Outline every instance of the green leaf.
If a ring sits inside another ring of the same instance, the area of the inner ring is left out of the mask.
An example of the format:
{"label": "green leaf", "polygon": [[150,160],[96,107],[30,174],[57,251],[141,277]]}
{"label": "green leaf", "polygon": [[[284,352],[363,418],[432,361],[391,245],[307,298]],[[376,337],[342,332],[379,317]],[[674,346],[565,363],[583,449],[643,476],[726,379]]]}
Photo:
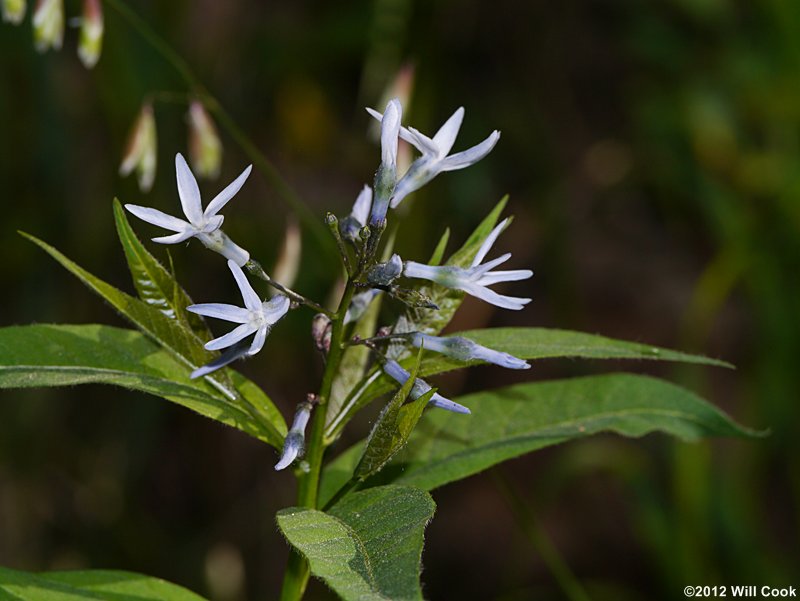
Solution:
{"label": "green leaf", "polygon": [[354,479],[363,480],[381,470],[391,458],[397,454],[405,445],[435,390],[432,389],[407,405],[404,405],[410,394],[416,379],[422,352],[420,348],[415,365],[408,380],[395,394],[390,401],[382,411],[366,442],[366,447],[359,463],[354,470]]}
{"label": "green leaf", "polygon": [[[476,473],[501,462],[541,448],[602,432],[611,432],[635,438],[657,430],[688,441],[711,436],[756,436],[760,434],[738,425],[721,411],[686,389],[662,380],[643,376],[621,373],[615,374],[517,385],[498,390],[471,394],[456,400],[471,409],[472,415],[456,415],[441,411],[430,411],[413,432],[408,444],[378,476],[384,480],[429,490]],[[357,444],[326,467],[320,495],[323,502],[349,478],[361,450]]]}
{"label": "green leaf", "polygon": [[424,530],[434,513],[435,505],[429,494],[415,488],[395,486],[382,486],[351,494],[326,513],[308,508],[290,508],[278,511],[277,522],[290,544],[308,559],[312,573],[324,581],[345,600],[372,601],[402,601],[423,599],[419,579]]}
{"label": "green leaf", "polygon": [[76,571],[48,572],[36,574],[0,567],[0,599],[13,601],[204,601],[201,597],[183,588],[160,579],[128,572],[100,570],[94,571]]}
{"label": "green leaf", "polygon": [[[203,347],[204,341],[178,320],[169,318],[158,309],[121,291],[93,275],[76,264],[50,245],[28,234],[21,234],[36,244],[77,277],[91,290],[101,297],[140,330],[170,352],[192,370],[208,363],[220,355],[215,352],[208,351]],[[205,378],[232,400],[236,400],[237,396],[226,370],[219,370]]]}
{"label": "green leaf", "polygon": [[99,325],[38,325],[0,328],[0,388],[16,388],[42,386],[64,386],[88,383],[112,384],[153,394],[186,407],[202,415],[236,428],[280,449],[286,432],[286,426],[280,414],[269,399],[255,384],[236,373],[237,402],[232,401],[203,379],[190,380],[184,365],[150,339],[135,331]]}
{"label": "green leaf", "polygon": [[207,340],[213,337],[204,319],[199,315],[186,311],[186,307],[193,304],[192,300],[171,274],[143,245],[131,227],[121,203],[115,198],[113,202],[114,218],[118,235],[126,257],[134,285],[141,300],[158,309],[166,316],[188,325],[191,330],[202,339]]}
{"label": "green leaf", "polygon": [[[521,359],[534,360],[561,358],[574,358],[612,360],[650,360],[689,363],[731,368],[731,364],[720,360],[644,344],[613,339],[597,335],[565,330],[538,328],[491,328],[454,333],[453,336],[463,336],[489,348],[510,354]],[[480,364],[480,361],[463,362],[438,353],[430,353],[423,359],[420,369],[420,378]],[[392,390],[392,382],[383,377],[372,382],[362,392],[365,403]],[[411,361],[407,359],[402,364],[407,367]]]}
{"label": "green leaf", "polygon": [[438,266],[442,261],[450,235],[450,229],[446,228],[443,234],[434,250],[431,257],[428,262],[429,265]]}

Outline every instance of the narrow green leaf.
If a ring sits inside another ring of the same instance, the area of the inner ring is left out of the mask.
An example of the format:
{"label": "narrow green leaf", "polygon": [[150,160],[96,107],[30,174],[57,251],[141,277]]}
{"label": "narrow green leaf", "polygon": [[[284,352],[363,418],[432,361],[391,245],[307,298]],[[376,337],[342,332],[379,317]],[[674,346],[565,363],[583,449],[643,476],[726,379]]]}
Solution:
{"label": "narrow green leaf", "polygon": [[[731,364],[720,360],[640,343],[618,340],[602,336],[573,331],[541,328],[490,328],[456,333],[452,336],[463,336],[492,349],[510,354],[521,359],[534,360],[561,358],[573,358],[611,360],[650,360],[689,363],[731,368]],[[438,353],[428,353],[421,363],[420,376],[424,377],[480,364],[480,361],[463,362]],[[366,403],[379,396],[392,390],[392,383],[386,377],[375,378],[367,384],[363,383],[357,388]],[[411,364],[411,359],[400,361],[406,367]]]}
{"label": "narrow green leaf", "polygon": [[134,285],[141,300],[161,311],[164,315],[188,325],[191,330],[202,339],[207,340],[213,337],[204,319],[200,316],[185,310],[193,301],[172,275],[143,245],[131,227],[126,214],[119,200],[115,198],[113,202],[113,210],[117,232],[128,263]]}
{"label": "narrow green leaf", "polygon": [[[498,463],[538,449],[601,432],[611,432],[635,438],[658,430],[689,442],[709,436],[757,436],[761,434],[737,424],[723,412],[686,389],[662,380],[643,376],[621,373],[615,374],[517,385],[498,390],[471,394],[457,400],[473,411],[467,416],[431,411],[410,436],[409,443],[379,475],[379,479],[429,490],[476,473]],[[349,478],[359,457],[359,445],[355,445],[327,466],[320,493],[323,502]]]}
{"label": "narrow green leaf", "polygon": [[150,393],[181,405],[207,417],[236,428],[280,449],[287,429],[283,419],[268,397],[254,384],[239,374],[235,376],[236,387],[242,396],[235,403],[203,379],[190,380],[184,366],[150,339],[135,331],[99,325],[37,325],[0,328],[0,388],[15,388],[49,386],[64,386],[88,383],[111,384]]}
{"label": "narrow green leaf", "polygon": [[393,486],[382,486],[351,494],[326,513],[308,508],[288,508],[277,513],[277,522],[290,544],[308,559],[312,574],[321,579],[346,601],[406,601],[423,599],[420,584],[420,566],[425,527],[433,516],[435,505],[429,494],[416,488]]}
{"label": "narrow green leaf", "polygon": [[408,380],[394,395],[382,411],[371,432],[367,439],[364,452],[354,472],[354,477],[359,480],[363,480],[381,470],[391,458],[402,449],[420,418],[428,402],[435,392],[433,388],[409,404],[404,405],[410,394],[417,376],[422,350],[417,355],[416,363]]}
{"label": "narrow green leaf", "polygon": [[163,580],[156,578],[128,572],[100,570],[94,571],[73,571],[34,573],[24,572],[0,567],[0,599],[11,601],[188,601],[203,601],[203,598],[188,590]]}
{"label": "narrow green leaf", "polygon": [[[56,249],[33,236],[25,233],[20,234],[35,243],[85,284],[89,288],[105,300],[124,317],[144,333],[152,338],[190,368],[194,369],[208,363],[217,357],[219,353],[207,351],[203,346],[204,341],[182,323],[166,316],[158,309],[123,292],[93,275],[69,259]],[[234,401],[237,395],[225,370],[220,370],[205,378]]]}
{"label": "narrow green leaf", "polygon": [[431,257],[428,262],[429,266],[430,265],[438,266],[441,262],[443,258],[449,239],[450,235],[450,229],[446,228],[435,249]]}

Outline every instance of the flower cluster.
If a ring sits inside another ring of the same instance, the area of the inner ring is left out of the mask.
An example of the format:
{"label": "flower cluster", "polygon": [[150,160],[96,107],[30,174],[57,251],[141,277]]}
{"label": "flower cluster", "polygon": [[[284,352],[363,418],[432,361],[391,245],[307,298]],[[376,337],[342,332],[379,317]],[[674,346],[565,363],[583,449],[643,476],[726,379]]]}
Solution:
{"label": "flower cluster", "polygon": [[[398,281],[426,280],[437,286],[461,291],[498,307],[521,310],[531,299],[503,295],[489,288],[498,283],[529,279],[533,273],[528,269],[500,270],[495,269],[510,259],[510,252],[484,263],[486,257],[510,222],[504,219],[487,235],[469,263],[426,265],[383,251],[389,260],[379,261],[381,240],[389,211],[442,172],[466,168],[488,155],[501,135],[495,130],[481,143],[465,151],[450,154],[465,114],[463,108],[457,109],[432,138],[402,124],[403,107],[396,98],[388,103],[383,113],[367,109],[380,122],[381,161],[372,187],[363,186],[349,215],[340,220],[329,213],[328,222],[335,237],[348,275],[347,302],[334,313],[270,278],[243,248],[234,243],[221,229],[224,219],[219,213],[241,188],[252,170],[249,166],[203,208],[199,187],[190,167],[180,153],[175,160],[178,195],[185,220],[152,208],[126,203],[127,210],[146,222],[173,232],[152,240],[164,244],[176,244],[195,238],[208,248],[224,256],[240,292],[244,306],[220,303],[202,303],[186,307],[192,313],[238,324],[231,331],[204,344],[207,350],[224,352],[213,361],[192,371],[191,378],[204,377],[240,358],[258,354],[273,326],[292,308],[304,304],[318,312],[311,329],[316,348],[329,355],[337,343],[337,359],[345,345],[366,343],[375,354],[376,363],[386,376],[402,385],[412,376],[398,361],[413,347],[445,355],[462,363],[485,362],[511,369],[529,369],[528,362],[461,336],[440,337],[431,332],[406,329],[407,320],[380,330],[371,339],[344,338],[341,331],[360,319],[382,292],[410,308],[439,309],[420,289],[399,287]],[[140,183],[150,185],[155,149],[155,129],[151,108],[144,107],[122,172],[139,169]],[[208,161],[195,162],[195,170],[208,174],[218,170],[220,154],[213,125],[198,102],[190,107],[190,119],[195,130],[192,146],[195,152],[205,144]],[[303,455],[305,430],[313,404],[308,401],[300,403],[276,469],[285,469]],[[397,159],[400,140],[410,142],[421,154],[400,174]],[[278,291],[269,300],[262,300],[250,284],[243,268],[265,280]],[[428,406],[468,414],[470,409],[434,392]],[[415,400],[432,389],[423,379],[415,379],[409,396]],[[381,350],[380,342],[390,342],[388,349]]]}

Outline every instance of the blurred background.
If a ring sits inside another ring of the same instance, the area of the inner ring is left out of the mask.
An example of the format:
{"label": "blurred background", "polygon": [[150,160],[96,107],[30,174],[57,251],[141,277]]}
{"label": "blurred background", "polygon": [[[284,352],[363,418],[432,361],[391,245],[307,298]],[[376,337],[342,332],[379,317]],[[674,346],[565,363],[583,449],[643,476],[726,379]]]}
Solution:
{"label": "blurred background", "polygon": [[[503,138],[490,156],[467,171],[444,174],[403,206],[402,256],[424,261],[448,224],[453,251],[504,193],[516,219],[497,249],[514,253],[512,268],[532,267],[534,279],[507,290],[535,298],[525,312],[511,313],[467,300],[450,330],[517,324],[575,329],[703,353],[737,364],[737,371],[623,363],[539,362],[523,378],[543,379],[623,369],[655,374],[689,386],[750,427],[771,429],[764,441],[716,440],[689,446],[657,435],[634,441],[604,435],[540,452],[434,492],[439,511],[427,531],[423,578],[426,599],[677,599],[686,585],[800,585],[800,385],[800,5],[791,0],[568,0],[561,2],[497,0],[191,1],[136,1],[129,4],[174,47],[319,218],[329,209],[344,215],[380,160],[364,105],[380,107],[386,89],[401,71],[414,85],[405,121],[430,134],[461,104],[467,113],[455,150],[474,145],[496,128]],[[108,387],[90,386],[68,389],[3,391],[0,405],[0,564],[20,569],[117,568],[159,575],[218,601],[276,599],[287,554],[273,514],[294,501],[292,476],[271,470],[277,456],[270,447],[155,398]],[[189,91],[175,72],[117,13],[107,8],[104,52],[95,70],[86,71],[75,57],[76,31],[68,28],[63,51],[39,55],[33,50],[30,23],[0,26],[0,146],[2,325],[48,322],[126,324],[95,296],[16,232],[21,229],[42,238],[94,273],[126,290],[133,291],[112,222],[111,198],[178,212],[172,157],[187,150],[185,103],[155,102],[159,171],[150,194],[117,175],[126,138],[147,93]],[[318,386],[321,367],[307,336],[310,315],[298,310],[276,327],[261,355],[240,368],[263,386],[289,419],[295,403]],[[289,211],[262,174],[255,172],[226,212],[226,231],[268,267],[280,250]],[[223,261],[193,245],[171,248],[177,274],[196,301],[239,300]],[[327,298],[336,259],[305,229],[303,262],[296,288],[314,298]],[[521,376],[485,366],[437,381],[448,396],[520,380]],[[220,179],[200,184],[207,201],[251,161],[222,129],[224,154]],[[561,585],[552,566],[566,566],[585,593]],[[339,446],[341,450],[367,432],[363,419]],[[321,584],[311,583],[308,599],[333,598]],[[156,236],[156,228],[136,222],[141,237]],[[79,14],[79,2],[66,0],[68,16]]]}

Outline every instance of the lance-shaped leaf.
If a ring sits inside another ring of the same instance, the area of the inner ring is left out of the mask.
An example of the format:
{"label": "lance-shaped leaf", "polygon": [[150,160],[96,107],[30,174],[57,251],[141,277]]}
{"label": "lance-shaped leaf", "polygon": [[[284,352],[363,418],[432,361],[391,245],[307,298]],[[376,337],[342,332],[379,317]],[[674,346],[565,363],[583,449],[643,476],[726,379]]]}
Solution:
{"label": "lance-shaped leaf", "polygon": [[[649,360],[696,364],[733,368],[731,364],[720,360],[640,343],[618,340],[598,335],[565,330],[540,328],[491,328],[454,333],[453,336],[462,336],[491,349],[509,354],[520,359],[531,360],[562,358],[577,358],[598,360]],[[437,353],[428,352],[422,362],[420,368],[420,378],[480,364],[480,360],[466,362]],[[393,383],[387,378],[374,378],[361,392],[366,402],[390,391]],[[412,360],[408,358],[401,362],[404,366],[410,365]]]}
{"label": "lance-shaped leaf", "polygon": [[416,363],[410,376],[403,386],[398,390],[382,411],[367,439],[363,455],[354,471],[354,478],[362,481],[381,470],[404,446],[421,416],[428,402],[435,392],[435,389],[431,389],[409,404],[405,404],[414,386],[416,380],[422,353],[421,348],[417,355]]}
{"label": "lance-shaped leaf", "polygon": [[34,573],[24,572],[0,567],[0,599],[11,601],[203,601],[201,597],[188,590],[161,579],[128,572],[100,570],[94,571],[73,571]]}
{"label": "lance-shaped leaf", "polygon": [[[621,373],[607,375],[518,385],[469,395],[457,399],[472,410],[472,415],[458,416],[444,412],[430,412],[412,433],[409,443],[381,473],[379,479],[429,490],[479,472],[493,465],[538,449],[601,432],[613,432],[624,436],[639,437],[652,432],[664,432],[685,441],[714,436],[754,436],[758,433],[738,425],[720,410],[686,389],[656,378]],[[361,449],[357,446],[349,449],[327,467],[320,494],[323,503],[351,477]]]}
{"label": "lance-shaped leaf", "polygon": [[[124,317],[193,370],[208,363],[217,357],[219,353],[208,351],[203,347],[205,341],[200,338],[184,324],[163,314],[159,309],[131,296],[98,278],[79,266],[53,247],[31,235],[24,233],[21,234],[36,244],[79,279],[91,290],[105,300]],[[206,378],[232,400],[236,399],[237,395],[225,371],[219,371]]]}
{"label": "lance-shaped leaf", "polygon": [[113,202],[114,218],[119,239],[125,254],[134,285],[141,300],[158,309],[166,316],[177,320],[185,324],[204,341],[213,337],[205,321],[201,316],[185,310],[193,301],[168,270],[146,249],[134,232],[119,200],[115,198]]}
{"label": "lance-shaped leaf", "polygon": [[[729,363],[715,359],[644,344],[619,340],[597,335],[565,330],[538,328],[494,328],[455,333],[454,336],[463,336],[489,348],[510,354],[520,359],[531,360],[562,358],[573,358],[615,360],[651,360],[702,364],[732,368]],[[353,390],[345,405],[354,411],[364,406],[376,398],[391,391],[393,387],[392,381],[377,370],[372,370]],[[465,362],[436,353],[427,353],[420,366],[419,375],[423,377],[480,364],[480,361]],[[334,440],[341,428],[343,418],[326,432],[327,440]],[[412,359],[406,358],[400,362],[407,368],[411,365]]]}
{"label": "lance-shaped leaf", "polygon": [[435,505],[429,494],[419,489],[396,486],[380,486],[349,495],[327,512],[304,508],[287,508],[277,513],[278,525],[290,544],[307,558],[312,574],[321,579],[345,600],[372,601],[407,601],[423,599],[419,582],[421,554],[424,540],[424,529],[434,514]]}
{"label": "lance-shaped leaf", "polygon": [[254,384],[239,374],[234,379],[236,387],[246,401],[233,402],[203,379],[190,380],[185,366],[147,337],[135,331],[99,325],[39,325],[0,328],[0,388],[14,388],[48,386],[64,386],[89,383],[111,384],[160,396],[210,418],[243,431],[280,449],[287,429],[283,419],[268,397]]}

